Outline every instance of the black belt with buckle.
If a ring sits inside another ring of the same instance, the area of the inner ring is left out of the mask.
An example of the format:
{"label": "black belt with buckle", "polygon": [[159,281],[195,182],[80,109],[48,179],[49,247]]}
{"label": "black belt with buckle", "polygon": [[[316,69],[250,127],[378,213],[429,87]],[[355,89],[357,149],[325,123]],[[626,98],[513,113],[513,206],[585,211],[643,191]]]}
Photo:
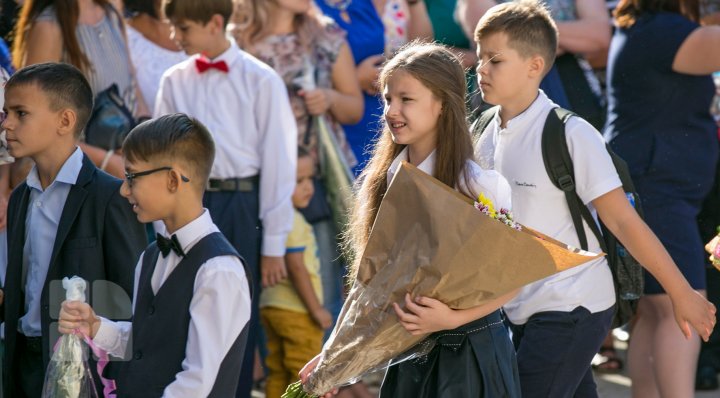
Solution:
{"label": "black belt with buckle", "polygon": [[222,191],[231,192],[251,192],[256,189],[259,182],[259,175],[242,178],[214,179],[209,179],[206,188],[206,192],[218,192]]}
{"label": "black belt with buckle", "polygon": [[38,337],[32,336],[26,336],[20,333],[18,336],[18,342],[25,347],[26,352],[37,354],[42,352],[42,337],[36,336]]}

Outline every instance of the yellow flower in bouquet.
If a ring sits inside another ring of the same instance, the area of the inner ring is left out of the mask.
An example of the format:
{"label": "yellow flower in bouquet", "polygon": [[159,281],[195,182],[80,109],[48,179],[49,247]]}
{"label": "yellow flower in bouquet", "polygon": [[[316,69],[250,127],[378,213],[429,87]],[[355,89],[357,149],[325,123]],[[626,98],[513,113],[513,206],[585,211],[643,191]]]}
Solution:
{"label": "yellow flower in bouquet", "polygon": [[521,224],[515,222],[511,211],[505,208],[501,208],[496,211],[493,202],[482,193],[478,197],[478,201],[475,202],[474,206],[484,214],[505,224],[517,230],[522,230]]}
{"label": "yellow flower in bouquet", "polygon": [[497,218],[497,214],[494,208],[492,201],[485,196],[484,193],[480,193],[478,197],[478,204],[481,206],[476,206],[482,211],[486,211],[488,216],[493,218]]}

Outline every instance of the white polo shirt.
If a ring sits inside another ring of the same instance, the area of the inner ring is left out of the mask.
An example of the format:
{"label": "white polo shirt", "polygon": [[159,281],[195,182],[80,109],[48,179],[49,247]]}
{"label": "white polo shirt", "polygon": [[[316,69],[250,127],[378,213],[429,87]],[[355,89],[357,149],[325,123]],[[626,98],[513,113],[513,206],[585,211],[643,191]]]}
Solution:
{"label": "white polo shirt", "polygon": [[[501,129],[499,113],[490,123],[476,146],[476,158],[482,168],[495,170],[508,180],[512,189],[512,201],[515,220],[527,226],[575,247],[580,246],[564,193],[554,186],[547,174],[542,157],[541,140],[545,120],[551,109],[558,107],[541,91],[528,109],[508,122],[506,128]],[[524,286],[516,297],[504,306],[508,318],[515,324],[524,324],[532,314],[545,311],[570,311],[579,306],[583,306],[593,313],[606,310],[615,303],[615,295],[611,272],[604,257]],[[578,117],[573,117],[566,123],[566,135],[569,151],[573,160],[577,193],[585,204],[589,204],[595,199],[622,185],[607,151],[602,137],[590,124]],[[597,253],[601,252],[599,243],[590,229],[585,224],[585,233],[588,239],[589,251]],[[597,219],[596,211],[590,206],[591,213]]]}
{"label": "white polo shirt", "polygon": [[[475,162],[468,160],[462,174],[459,178],[458,185],[455,189],[463,194],[473,196],[475,200],[481,193],[493,203],[496,209],[504,208],[510,210],[512,209],[511,202],[511,189],[507,182],[498,172],[491,170],[484,170]],[[391,164],[387,172],[387,179],[390,183],[398,170],[402,161],[409,161],[408,156],[408,149],[406,146],[397,156]],[[436,150],[433,150],[427,158],[416,167],[432,177],[435,169],[436,159]]]}

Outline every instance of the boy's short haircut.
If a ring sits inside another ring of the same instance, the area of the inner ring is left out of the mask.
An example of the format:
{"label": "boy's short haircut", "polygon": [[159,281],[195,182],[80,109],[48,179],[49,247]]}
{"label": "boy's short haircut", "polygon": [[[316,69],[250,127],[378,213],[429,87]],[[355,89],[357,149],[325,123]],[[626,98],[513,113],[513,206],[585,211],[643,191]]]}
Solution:
{"label": "boy's short haircut", "polygon": [[[125,139],[122,149],[124,157],[131,162],[139,161],[148,162],[179,162],[195,177],[191,180],[201,191],[205,189],[214,161],[215,153],[215,146],[212,136],[205,126],[197,120],[182,113],[175,113],[162,116],[142,123],[134,128]],[[164,164],[159,166],[163,167],[170,165]]]}
{"label": "boy's short haircut", "polygon": [[72,109],[76,114],[77,119],[74,133],[75,139],[81,139],[83,131],[91,115],[93,107],[93,94],[89,83],[81,71],[74,66],[64,63],[43,63],[27,66],[17,71],[7,82],[5,87],[6,91],[14,87],[34,84],[46,95],[50,108],[54,111],[59,111],[63,109]]}
{"label": "boy's short haircut", "polygon": [[482,38],[497,33],[506,33],[508,40],[508,45],[517,51],[522,57],[530,57],[536,55],[542,56],[545,61],[545,74],[549,71],[553,64],[556,55],[558,43],[558,33],[556,25],[544,3],[541,3],[537,0],[517,0],[495,6],[488,10],[478,23],[475,32],[475,41],[479,43]]}
{"label": "boy's short haircut", "polygon": [[162,7],[165,17],[172,21],[180,21],[187,20],[207,24],[215,14],[221,15],[224,19],[224,25],[227,26],[233,11],[233,0],[163,0]]}

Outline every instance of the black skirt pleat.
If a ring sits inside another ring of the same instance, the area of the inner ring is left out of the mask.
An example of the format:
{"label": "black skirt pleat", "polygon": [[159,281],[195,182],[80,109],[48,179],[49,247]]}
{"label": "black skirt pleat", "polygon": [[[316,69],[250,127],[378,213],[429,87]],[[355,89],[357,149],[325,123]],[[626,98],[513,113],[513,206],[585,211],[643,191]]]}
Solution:
{"label": "black skirt pleat", "polygon": [[388,368],[380,393],[380,398],[517,398],[521,397],[515,353],[506,328],[503,323],[501,314],[499,310],[483,318],[474,321],[453,330],[435,333],[428,338],[437,340],[435,346],[426,356],[399,363]]}

